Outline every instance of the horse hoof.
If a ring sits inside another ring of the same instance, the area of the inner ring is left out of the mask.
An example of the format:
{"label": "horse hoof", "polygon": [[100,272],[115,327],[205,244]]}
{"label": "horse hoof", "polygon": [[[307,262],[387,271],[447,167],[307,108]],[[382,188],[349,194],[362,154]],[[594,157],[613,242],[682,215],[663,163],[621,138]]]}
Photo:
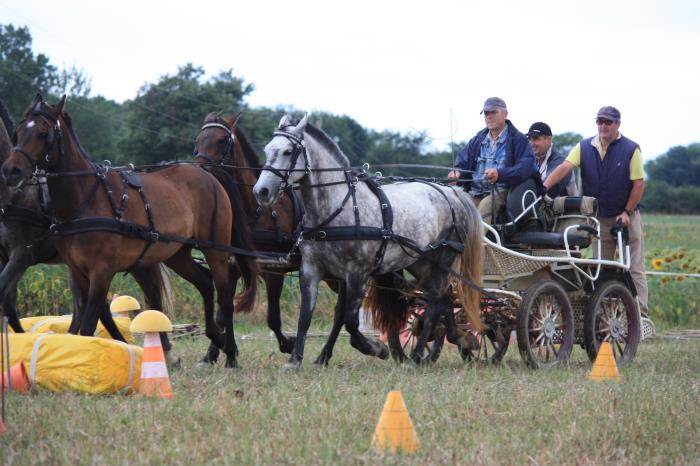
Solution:
{"label": "horse hoof", "polygon": [[405,369],[415,370],[419,366],[412,359],[408,358],[401,365],[402,368]]}
{"label": "horse hoof", "polygon": [[279,343],[279,348],[280,352],[287,354],[291,354],[294,348],[294,339],[289,339],[287,340]]}
{"label": "horse hoof", "polygon": [[389,358],[390,354],[389,348],[383,343],[381,342],[377,342],[379,346],[379,350],[377,354],[377,357],[383,360],[385,360]]}
{"label": "horse hoof", "polygon": [[322,354],[314,361],[314,364],[321,366],[327,367],[331,356],[327,356]]}
{"label": "horse hoof", "polygon": [[182,362],[180,357],[174,356],[167,354],[166,359],[167,365],[169,369],[177,370],[181,368],[181,366]]}
{"label": "horse hoof", "polygon": [[227,361],[225,365],[225,368],[235,369],[239,369],[240,368],[237,362],[238,361]]}
{"label": "horse hoof", "polygon": [[301,363],[302,362],[298,362],[294,361],[296,362],[288,362],[283,365],[282,368],[285,371],[296,371],[300,369]]}
{"label": "horse hoof", "polygon": [[195,368],[201,370],[208,369],[214,366],[214,363],[205,361],[199,361],[195,366]]}

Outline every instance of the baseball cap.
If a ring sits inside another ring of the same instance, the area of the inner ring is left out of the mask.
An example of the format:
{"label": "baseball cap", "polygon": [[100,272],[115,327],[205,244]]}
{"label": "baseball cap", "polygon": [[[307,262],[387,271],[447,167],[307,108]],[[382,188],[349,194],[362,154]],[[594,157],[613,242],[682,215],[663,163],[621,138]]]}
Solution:
{"label": "baseball cap", "polygon": [[536,122],[531,125],[526,135],[527,137],[534,136],[552,136],[552,132],[550,126],[543,122]]}
{"label": "baseball cap", "polygon": [[498,97],[488,97],[484,103],[483,109],[480,113],[487,111],[493,111],[499,108],[503,108],[501,109],[507,110],[506,104],[504,100]]}
{"label": "baseball cap", "polygon": [[598,112],[596,118],[602,118],[614,121],[620,121],[621,117],[621,114],[619,110],[612,106],[603,106]]}

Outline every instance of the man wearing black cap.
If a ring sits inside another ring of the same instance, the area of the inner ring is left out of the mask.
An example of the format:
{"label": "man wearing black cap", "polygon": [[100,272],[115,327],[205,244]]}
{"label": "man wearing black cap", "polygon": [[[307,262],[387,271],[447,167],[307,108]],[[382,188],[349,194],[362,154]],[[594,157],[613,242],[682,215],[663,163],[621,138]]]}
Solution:
{"label": "man wearing black cap", "polygon": [[[527,136],[531,146],[542,181],[558,167],[565,159],[554,147],[552,143],[552,132],[550,126],[543,122],[537,122],[532,124],[528,131]],[[561,182],[550,189],[547,194],[553,198],[559,196],[576,196],[578,191],[571,172],[561,180]]]}
{"label": "man wearing black cap", "polygon": [[597,136],[583,140],[573,148],[567,158],[544,182],[545,188],[550,188],[561,181],[575,167],[580,167],[583,195],[597,197],[599,208],[599,219],[601,223],[601,240],[602,258],[611,260],[615,254],[616,240],[608,233],[618,220],[629,229],[631,256],[630,271],[636,288],[641,311],[644,317],[648,317],[648,290],[644,266],[644,244],[641,217],[638,207],[644,191],[644,176],[641,152],[638,144],[623,136],[619,131],[621,120],[621,113],[614,106],[601,107],[596,117],[598,132]]}
{"label": "man wearing black cap", "polygon": [[[509,190],[524,181],[535,173],[534,156],[527,139],[507,118],[507,108],[503,98],[491,97],[485,101],[482,111],[487,127],[478,132],[457,155],[455,165],[456,170],[450,172],[447,178],[464,180],[465,188],[470,192],[485,223],[492,223],[492,210],[499,212],[504,208],[507,195]],[[492,199],[491,187],[495,188],[495,203]]]}

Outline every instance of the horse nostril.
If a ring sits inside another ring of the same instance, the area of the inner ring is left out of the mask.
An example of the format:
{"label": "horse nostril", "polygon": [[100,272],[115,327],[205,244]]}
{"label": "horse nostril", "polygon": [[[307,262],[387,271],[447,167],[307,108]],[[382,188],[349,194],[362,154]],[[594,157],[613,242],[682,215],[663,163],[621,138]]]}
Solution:
{"label": "horse nostril", "polygon": [[21,171],[18,167],[14,166],[2,166],[2,173],[5,183],[9,185],[13,186],[17,184],[21,178]]}
{"label": "horse nostril", "polygon": [[268,198],[269,194],[269,189],[265,187],[264,187],[259,190],[259,194],[261,198]]}

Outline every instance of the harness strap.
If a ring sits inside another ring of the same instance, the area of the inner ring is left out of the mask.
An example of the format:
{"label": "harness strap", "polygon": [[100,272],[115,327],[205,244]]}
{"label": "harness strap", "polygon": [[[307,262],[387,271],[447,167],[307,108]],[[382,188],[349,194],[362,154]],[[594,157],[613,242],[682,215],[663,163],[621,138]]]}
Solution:
{"label": "harness strap", "polygon": [[45,229],[49,227],[51,223],[50,218],[46,215],[27,208],[11,205],[10,205],[0,208],[0,222],[15,222],[27,224]]}

